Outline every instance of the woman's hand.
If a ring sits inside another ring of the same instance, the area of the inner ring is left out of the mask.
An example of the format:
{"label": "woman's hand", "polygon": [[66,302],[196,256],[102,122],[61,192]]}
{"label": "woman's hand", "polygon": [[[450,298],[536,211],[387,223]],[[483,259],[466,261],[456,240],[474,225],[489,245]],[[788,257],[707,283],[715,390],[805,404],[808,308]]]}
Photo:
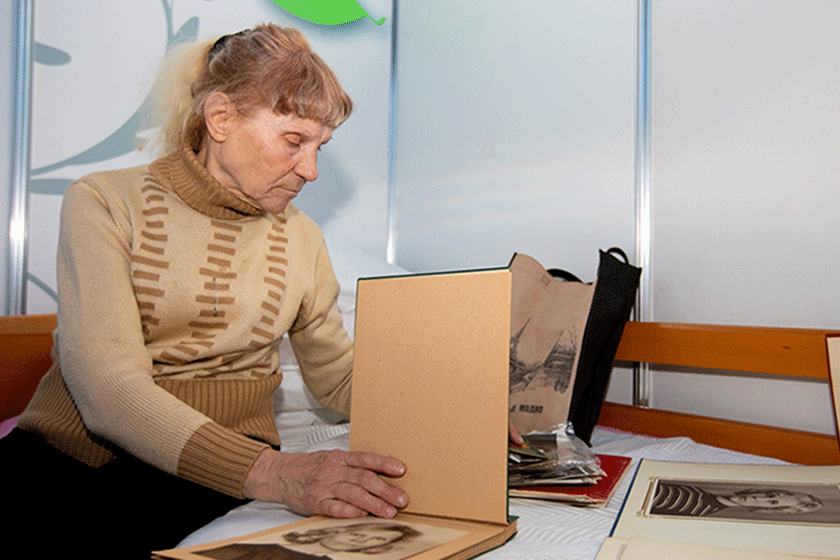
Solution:
{"label": "woman's hand", "polygon": [[525,441],[519,431],[513,423],[512,420],[509,420],[509,442],[515,445],[520,446],[525,445]]}
{"label": "woman's hand", "polygon": [[246,498],[286,504],[293,511],[302,515],[322,515],[341,518],[361,517],[369,513],[380,517],[391,518],[408,503],[408,496],[400,489],[385,482],[376,473],[394,477],[403,476],[406,467],[398,460],[373,453],[341,451],[337,450],[308,453],[285,453],[267,449],[260,454],[249,472],[244,485],[243,492]]}

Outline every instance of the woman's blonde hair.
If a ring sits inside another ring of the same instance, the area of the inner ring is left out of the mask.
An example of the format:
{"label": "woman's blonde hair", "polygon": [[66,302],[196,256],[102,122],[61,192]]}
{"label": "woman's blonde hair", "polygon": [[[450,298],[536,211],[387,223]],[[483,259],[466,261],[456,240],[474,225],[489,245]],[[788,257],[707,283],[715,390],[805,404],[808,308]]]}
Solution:
{"label": "woman's blonde hair", "polygon": [[261,108],[269,108],[279,114],[293,114],[336,128],[348,118],[352,110],[352,101],[339,83],[334,73],[319,56],[312,51],[306,38],[299,30],[270,24],[262,24],[252,29],[176,49],[167,57],[155,86],[160,127],[157,142],[159,151],[167,153],[187,147],[197,152],[205,136],[204,105],[209,95],[220,91],[230,97],[239,112],[246,117]]}

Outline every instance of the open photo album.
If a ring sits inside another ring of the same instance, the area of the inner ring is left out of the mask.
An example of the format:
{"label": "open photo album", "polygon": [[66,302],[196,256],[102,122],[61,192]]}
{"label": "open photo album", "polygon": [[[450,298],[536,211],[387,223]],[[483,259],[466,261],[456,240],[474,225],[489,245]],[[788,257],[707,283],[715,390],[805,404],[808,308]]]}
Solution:
{"label": "open photo album", "polygon": [[411,501],[394,519],[365,518],[348,520],[313,517],[244,536],[155,553],[157,558],[218,560],[308,558],[339,560],[364,557],[398,560],[468,559],[505,543],[516,534],[517,522],[508,516],[507,473],[508,441],[508,370],[510,326],[511,276],[508,268],[443,274],[395,276],[359,279],[355,323],[355,350],[349,450],[370,451],[399,458],[406,466],[405,476],[387,480],[405,490]]}
{"label": "open photo album", "polygon": [[840,466],[762,465],[744,465],[670,462],[642,460],[613,531],[602,547],[596,560],[627,560],[644,557],[652,560],[678,558],[718,558],[723,559],[758,558],[840,558]]}

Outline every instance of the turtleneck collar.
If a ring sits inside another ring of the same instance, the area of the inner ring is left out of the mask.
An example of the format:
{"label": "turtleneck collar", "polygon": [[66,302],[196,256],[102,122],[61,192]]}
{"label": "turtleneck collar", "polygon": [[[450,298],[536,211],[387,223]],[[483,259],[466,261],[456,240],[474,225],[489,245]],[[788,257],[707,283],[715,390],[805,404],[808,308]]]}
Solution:
{"label": "turtleneck collar", "polygon": [[176,152],[154,161],[149,169],[163,184],[168,186],[188,205],[199,212],[214,218],[230,220],[262,215],[264,211],[238,198],[213,177],[190,148],[185,148],[180,152]]}

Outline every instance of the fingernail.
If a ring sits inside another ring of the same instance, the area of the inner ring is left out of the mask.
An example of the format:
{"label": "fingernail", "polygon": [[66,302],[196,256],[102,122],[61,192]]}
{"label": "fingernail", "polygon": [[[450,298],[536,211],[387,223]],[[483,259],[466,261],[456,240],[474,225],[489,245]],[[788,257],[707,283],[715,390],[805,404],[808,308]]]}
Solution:
{"label": "fingernail", "polygon": [[391,506],[386,507],[386,516],[390,518],[395,517],[397,513],[397,509]]}

